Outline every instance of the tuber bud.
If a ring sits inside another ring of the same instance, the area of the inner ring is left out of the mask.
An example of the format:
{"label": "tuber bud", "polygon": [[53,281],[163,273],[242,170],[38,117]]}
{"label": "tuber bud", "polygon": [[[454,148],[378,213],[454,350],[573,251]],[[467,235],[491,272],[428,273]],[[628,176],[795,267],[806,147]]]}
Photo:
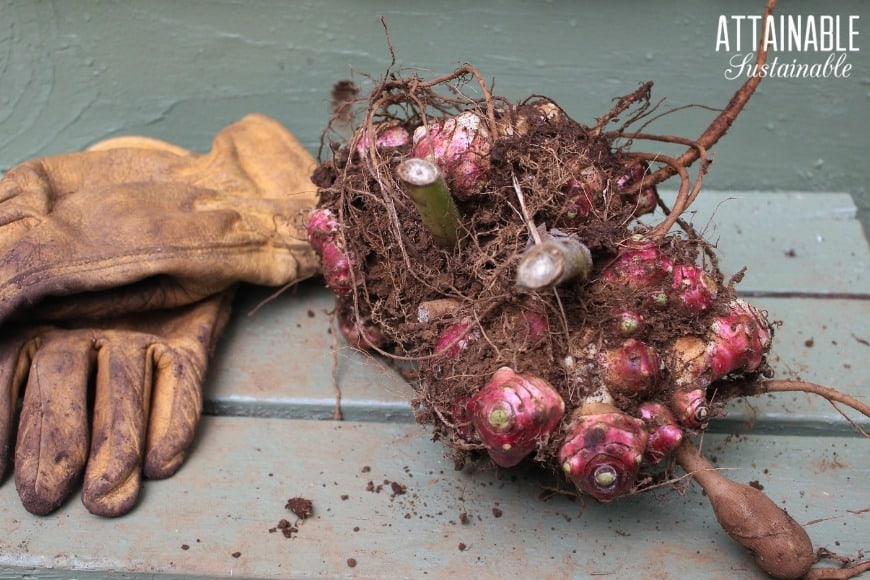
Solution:
{"label": "tuber bud", "polygon": [[674,412],[676,418],[679,423],[691,429],[701,429],[705,427],[709,421],[711,414],[706,398],[706,390],[702,388],[684,388],[677,387],[672,394],[670,407]]}
{"label": "tuber bud", "polygon": [[616,312],[615,319],[614,329],[617,335],[628,337],[636,334],[642,331],[644,327],[644,319],[642,315],[636,312],[628,310]]}

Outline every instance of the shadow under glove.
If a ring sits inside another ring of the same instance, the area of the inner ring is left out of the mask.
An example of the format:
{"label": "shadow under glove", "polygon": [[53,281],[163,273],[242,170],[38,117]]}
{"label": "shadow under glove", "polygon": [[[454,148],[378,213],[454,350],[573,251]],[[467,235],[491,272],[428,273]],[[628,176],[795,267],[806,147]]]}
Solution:
{"label": "shadow under glove", "polygon": [[[0,477],[5,471],[11,449],[19,392],[24,391],[15,447],[15,482],[25,509],[42,516],[56,510],[79,483],[84,469],[82,500],[88,511],[101,516],[122,516],[136,504],[143,476],[153,479],[169,477],[181,466],[195,433],[202,409],[202,386],[209,359],[230,315],[233,288],[196,303],[173,309],[110,319],[4,329],[4,339],[0,340]],[[91,416],[89,397],[93,398]]]}
{"label": "shadow under glove", "polygon": [[316,189],[309,177],[317,163],[286,129],[270,118],[255,113],[225,128],[216,136],[210,153],[201,156],[155,140],[137,138],[110,140],[87,151],[30,160],[9,170],[0,181],[0,324],[38,303],[40,319],[116,316],[123,313],[171,307],[196,302],[240,281],[276,287],[314,275],[320,266],[308,243],[301,213],[315,205]]}

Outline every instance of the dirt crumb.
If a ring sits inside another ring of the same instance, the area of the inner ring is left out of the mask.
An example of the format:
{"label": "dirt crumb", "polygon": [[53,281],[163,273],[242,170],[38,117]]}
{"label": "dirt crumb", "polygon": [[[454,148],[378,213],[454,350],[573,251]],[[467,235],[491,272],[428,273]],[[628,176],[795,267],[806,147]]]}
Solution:
{"label": "dirt crumb", "polygon": [[304,520],[310,518],[313,514],[313,503],[311,500],[299,497],[295,497],[287,500],[285,507],[295,514],[299,519]]}
{"label": "dirt crumb", "polygon": [[288,539],[292,538],[294,534],[298,533],[299,529],[286,519],[281,519],[275,527],[269,529],[269,533],[275,533],[280,531],[284,537]]}
{"label": "dirt crumb", "polygon": [[404,495],[407,491],[407,486],[394,481],[390,483],[392,491],[392,496],[394,497],[398,495]]}

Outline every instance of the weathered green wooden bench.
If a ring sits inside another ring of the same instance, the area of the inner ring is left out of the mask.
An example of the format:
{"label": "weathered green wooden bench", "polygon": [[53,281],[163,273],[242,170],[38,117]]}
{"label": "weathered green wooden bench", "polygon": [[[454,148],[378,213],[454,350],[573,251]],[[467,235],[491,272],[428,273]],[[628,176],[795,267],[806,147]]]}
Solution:
{"label": "weathered green wooden bench", "polygon": [[[413,390],[384,362],[345,347],[330,330],[331,297],[315,280],[270,300],[267,291],[248,289],[237,307],[235,318],[214,360],[206,393],[206,416],[189,462],[167,481],[147,482],[139,506],[126,517],[110,520],[90,516],[74,496],[54,515],[38,518],[23,511],[9,477],[0,488],[0,578],[41,577],[273,578],[315,576],[346,577],[497,577],[512,575],[551,578],[606,576],[753,578],[760,576],[750,557],[721,531],[704,497],[694,485],[683,493],[663,488],[603,505],[558,494],[545,500],[544,479],[525,470],[455,470],[443,447],[414,422],[408,402]],[[870,354],[870,252],[848,194],[751,193],[704,193],[692,221],[719,245],[727,274],[748,266],[740,291],[784,323],[776,335],[774,363],[779,375],[835,385],[865,400],[870,399],[870,378],[862,364]],[[805,526],[816,545],[850,556],[870,547],[870,459],[866,441],[824,400],[807,395],[771,395],[732,404],[728,417],[713,422],[702,445],[735,480],[755,482]],[[314,515],[301,522],[284,505],[294,496],[312,500]]]}
{"label": "weathered green wooden bench", "polygon": [[[541,500],[543,479],[523,471],[458,471],[409,410],[412,389],[383,362],[350,350],[330,334],[331,297],[311,280],[257,308],[270,291],[248,288],[211,368],[204,418],[193,453],[181,471],[168,481],[147,482],[139,506],[126,517],[110,520],[90,516],[74,496],[53,516],[37,518],[22,510],[11,477],[0,483],[0,578],[87,578],[471,577],[754,578],[759,575],[750,557],[721,531],[701,493],[694,485],[681,494],[665,488],[605,505],[560,495]],[[379,15],[384,15],[399,65],[431,78],[470,60],[509,99],[548,94],[580,122],[590,122],[644,80],[655,80],[654,98],[667,97],[665,108],[693,103],[721,107],[740,83],[722,75],[735,51],[715,51],[719,16],[760,14],[764,0],[701,3],[687,0],[640,3],[600,2],[397,3],[392,0],[309,2],[117,2],[0,0],[0,172],[30,157],[80,150],[97,140],[121,134],[146,134],[203,152],[218,129],[255,110],[278,118],[315,154],[328,116],[329,89],[339,79],[382,74],[390,57]],[[851,79],[767,79],[720,145],[693,222],[719,243],[726,271],[749,267],[740,291],[785,323],[776,333],[774,363],[779,374],[834,385],[866,401],[870,396],[870,375],[862,365],[870,353],[870,251],[849,196],[824,191],[849,191],[867,218],[868,88],[867,2],[840,0],[830,8],[808,0],[780,1],[780,14],[861,14]],[[728,417],[714,421],[702,444],[733,479],[757,484],[805,526],[816,544],[849,556],[870,551],[870,455],[867,443],[826,401],[803,395],[775,395],[732,404]],[[656,121],[655,131],[688,137],[697,136],[711,118],[710,110],[692,108]],[[299,524],[284,505],[294,496],[313,500],[314,516]],[[824,61],[823,52],[781,53],[783,60]],[[750,187],[778,193],[732,193]],[[334,420],[339,389],[342,421]]]}

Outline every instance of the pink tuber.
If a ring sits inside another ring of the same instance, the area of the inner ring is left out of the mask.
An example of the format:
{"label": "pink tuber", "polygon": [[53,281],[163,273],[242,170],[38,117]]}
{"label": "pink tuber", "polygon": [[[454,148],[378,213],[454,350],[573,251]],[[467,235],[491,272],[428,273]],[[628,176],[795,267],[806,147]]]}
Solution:
{"label": "pink tuber", "polygon": [[644,459],[650,463],[659,463],[679,446],[683,438],[683,431],[671,412],[662,404],[652,401],[647,401],[638,406],[638,415],[645,422],[649,435],[647,446],[644,453]]}
{"label": "pink tuber", "polygon": [[566,200],[563,207],[563,212],[570,220],[580,216],[584,217],[590,214],[593,200],[600,194],[604,187],[603,179],[600,172],[594,166],[589,166],[579,171],[579,177],[569,179],[559,189],[564,195]]}
{"label": "pink tuber", "polygon": [[611,405],[600,403],[589,403],[575,411],[568,426],[565,441],[558,452],[558,459],[565,473],[580,490],[600,501],[609,501],[630,491],[636,479],[648,440],[648,434],[643,422],[620,411]]}
{"label": "pink tuber", "polygon": [[339,331],[350,346],[359,350],[370,351],[374,348],[380,348],[387,344],[388,340],[379,327],[368,319],[357,319],[353,305],[344,300],[343,303],[339,303],[337,307],[337,324]]}
{"label": "pink tuber", "polygon": [[450,358],[456,359],[460,354],[479,338],[479,332],[475,329],[471,329],[472,321],[469,319],[465,319],[460,322],[449,326],[443,330],[436,341],[434,352],[437,354],[443,354]]}
{"label": "pink tuber", "polygon": [[339,296],[344,296],[350,294],[354,286],[353,277],[353,264],[348,254],[340,248],[336,242],[324,242],[321,254],[322,262],[323,275],[327,285],[331,289]]}
{"label": "pink tuber", "polygon": [[618,193],[627,194],[629,199],[633,201],[635,205],[634,216],[637,217],[654,211],[657,206],[658,200],[657,188],[653,185],[643,187],[638,190],[636,186],[640,184],[645,176],[650,173],[650,166],[645,162],[635,162],[628,166],[626,172],[619,176],[615,182],[615,188]]}
{"label": "pink tuber", "polygon": [[637,195],[635,202],[634,216],[637,217],[654,212],[658,204],[658,195],[657,190],[653,185],[642,189]]}
{"label": "pink tuber", "polygon": [[427,159],[438,165],[444,175],[453,194],[460,200],[468,199],[486,178],[489,170],[489,153],[492,140],[483,118],[471,111],[465,111],[455,116],[431,123],[427,126],[420,125],[413,134],[413,148],[409,156],[415,158]]}
{"label": "pink tuber", "polygon": [[334,242],[336,238],[336,234],[339,228],[339,222],[332,210],[324,208],[319,208],[312,211],[308,218],[307,229],[308,240],[312,247],[316,252],[321,253],[325,242]]}
{"label": "pink tuber", "polygon": [[544,341],[550,334],[549,320],[545,314],[537,310],[528,308],[523,310],[523,317],[525,324],[525,331],[529,346],[537,345]]}
{"label": "pink tuber", "polygon": [[629,191],[631,186],[641,182],[643,178],[649,171],[649,165],[643,161],[636,161],[627,165],[624,172],[615,180],[615,188],[617,192],[622,193]]}
{"label": "pink tuber", "polygon": [[503,467],[510,467],[517,464],[549,437],[564,415],[565,403],[558,393],[546,380],[530,375],[517,373],[509,367],[501,367],[494,374],[488,383],[470,399],[468,407],[471,411],[472,422],[476,432],[494,462]]}
{"label": "pink tuber", "polygon": [[699,313],[709,308],[714,302],[718,294],[716,280],[701,268],[693,264],[675,266],[673,270],[673,279],[672,286],[683,304],[695,313]]}
{"label": "pink tuber", "polygon": [[606,268],[602,273],[602,278],[611,284],[636,288],[643,288],[650,287],[663,282],[673,270],[673,264],[654,243],[643,238],[632,240]]}
{"label": "pink tuber", "polygon": [[[411,141],[411,135],[402,125],[385,123],[375,126],[375,145],[376,149],[386,149],[402,147]],[[360,155],[366,155],[371,144],[371,140],[369,135],[365,134],[357,144],[356,149]]]}
{"label": "pink tuber", "polygon": [[709,333],[710,343],[708,350],[708,358],[713,380],[720,378],[732,372],[739,371],[752,372],[759,368],[771,344],[772,334],[764,314],[752,305],[740,299],[736,299],[729,304],[729,312],[713,322]]}
{"label": "pink tuber", "polygon": [[729,303],[729,312],[714,319],[705,337],[687,336],[675,340],[666,360],[674,387],[670,403],[679,423],[691,428],[702,428],[710,419],[710,410],[706,400],[706,390],[710,383],[734,372],[754,372],[760,368],[770,347],[772,335],[769,324],[761,311],[743,300],[737,299]]}
{"label": "pink tuber", "polygon": [[602,377],[606,386],[610,389],[637,396],[648,392],[659,384],[662,376],[662,361],[653,347],[641,341],[634,339],[628,339],[618,348],[603,351],[599,354],[598,361],[602,369]]}
{"label": "pink tuber", "polygon": [[350,255],[346,252],[338,235],[340,225],[333,212],[328,209],[320,208],[313,211],[308,219],[307,232],[309,242],[314,250],[320,255],[322,262],[322,273],[328,287],[339,296],[349,295],[354,286],[353,261]]}

